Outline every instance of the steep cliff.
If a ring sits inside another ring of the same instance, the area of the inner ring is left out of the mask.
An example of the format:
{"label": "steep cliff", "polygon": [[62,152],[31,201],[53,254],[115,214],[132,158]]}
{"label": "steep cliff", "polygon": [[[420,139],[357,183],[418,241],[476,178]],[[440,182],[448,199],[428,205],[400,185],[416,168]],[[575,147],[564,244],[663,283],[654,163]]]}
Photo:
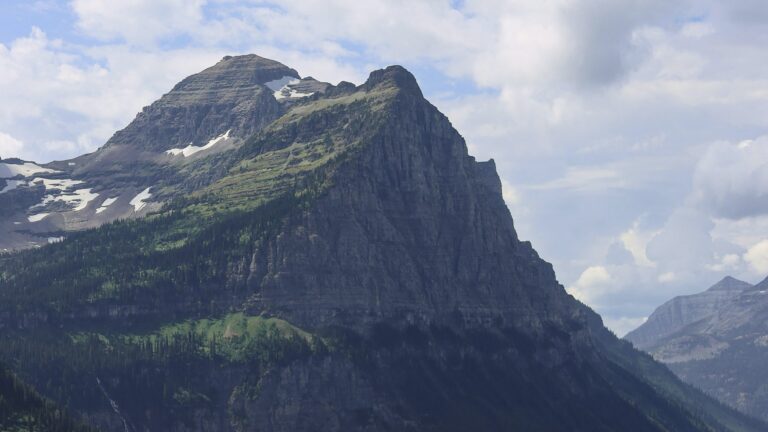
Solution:
{"label": "steep cliff", "polygon": [[757,431],[766,427],[722,406],[677,380],[668,370],[607,332],[596,314],[569,296],[531,245],[518,239],[492,161],[478,162],[469,156],[463,139],[446,118],[424,98],[412,74],[399,66],[373,72],[363,85],[320,85],[312,79],[282,82],[270,95],[282,110],[277,118],[264,121],[247,140],[220,153],[203,155],[185,177],[189,193],[172,195],[147,218],[119,222],[69,236],[65,241],[0,258],[0,356],[16,363],[21,376],[105,430],[366,431],[402,430]]}

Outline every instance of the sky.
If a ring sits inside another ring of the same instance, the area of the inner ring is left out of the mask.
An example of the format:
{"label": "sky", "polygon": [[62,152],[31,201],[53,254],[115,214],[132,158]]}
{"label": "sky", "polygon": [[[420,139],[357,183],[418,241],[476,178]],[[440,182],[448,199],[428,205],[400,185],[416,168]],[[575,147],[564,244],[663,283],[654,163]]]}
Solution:
{"label": "sky", "polygon": [[255,53],[297,69],[303,75],[334,83],[344,80],[362,84],[371,70],[398,63],[413,71],[426,97],[448,116],[478,160],[495,159],[503,183],[504,195],[520,237],[531,241],[542,257],[554,264],[559,280],[572,295],[594,308],[619,336],[639,325],[659,305],[672,297],[702,291],[728,274],[756,284],[768,274],[768,9],[762,0],[421,0],[280,0],[134,0],[12,1],[0,2],[0,157],[16,157],[43,162],[71,157],[94,150],[182,78],[210,66],[226,55]]}

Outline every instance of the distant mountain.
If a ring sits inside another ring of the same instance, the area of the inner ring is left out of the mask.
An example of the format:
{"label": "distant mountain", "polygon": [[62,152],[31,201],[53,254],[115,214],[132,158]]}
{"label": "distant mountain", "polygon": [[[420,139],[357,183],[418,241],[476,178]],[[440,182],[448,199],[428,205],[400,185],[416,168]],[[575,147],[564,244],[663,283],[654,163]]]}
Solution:
{"label": "distant mountain", "polygon": [[727,276],[708,290],[699,294],[675,298],[659,307],[642,326],[628,334],[625,338],[639,348],[651,353],[656,359],[665,363],[682,379],[700,388],[727,404],[753,416],[768,419],[768,371],[765,366],[768,362],[768,279],[754,286]]}
{"label": "distant mountain", "polygon": [[568,295],[556,279],[552,266],[517,236],[493,161],[479,162],[468,154],[466,143],[447,118],[424,98],[414,76],[398,65],[374,71],[362,85],[320,83],[278,63],[255,56],[230,57],[180,83],[94,153],[67,161],[33,166],[21,161],[4,162],[6,183],[21,181],[3,194],[7,220],[2,236],[11,249],[53,241],[43,247],[0,255],[0,356],[27,382],[92,425],[106,431],[502,431],[765,431],[768,426],[726,407],[677,379],[667,368],[613,336],[597,314]]}

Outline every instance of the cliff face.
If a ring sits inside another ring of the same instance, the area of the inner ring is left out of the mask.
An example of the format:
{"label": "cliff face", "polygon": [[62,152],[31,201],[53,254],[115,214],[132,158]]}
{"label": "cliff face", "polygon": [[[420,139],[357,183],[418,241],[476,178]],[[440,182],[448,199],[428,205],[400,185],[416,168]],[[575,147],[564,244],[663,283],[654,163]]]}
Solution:
{"label": "cliff face", "polygon": [[[473,324],[523,325],[532,329],[542,326],[542,320],[564,320],[576,310],[556,281],[551,266],[540,259],[529,243],[519,242],[511,218],[501,196],[501,186],[492,161],[479,163],[468,155],[464,141],[443,115],[421,97],[413,77],[406,71],[393,66],[369,86],[402,86],[382,115],[386,120],[351,160],[334,175],[333,184],[313,208],[289,217],[283,234],[261,248],[251,259],[256,265],[248,281],[256,293],[254,310],[264,309],[303,324],[331,323],[358,324],[385,319],[413,323],[460,321]],[[542,317],[538,308],[552,313]]]}
{"label": "cliff face", "polygon": [[706,291],[698,294],[675,298],[657,308],[645,323],[625,336],[625,339],[631,341],[637,348],[644,349],[655,346],[666,337],[675,333],[690,325],[715,314],[725,305],[729,303],[752,285],[730,277],[726,277]]}
{"label": "cliff face", "polygon": [[764,281],[754,286],[728,277],[703,293],[674,299],[658,308],[645,324],[627,335],[626,339],[668,365],[679,377],[705,391],[725,403],[744,412],[759,418],[768,419],[768,377],[763,366],[768,359],[768,328],[766,324],[768,317],[768,282]]}
{"label": "cliff face", "polygon": [[203,145],[211,138],[230,131],[233,136],[248,137],[277,118],[281,112],[280,104],[272,95],[273,91],[265,84],[285,78],[300,79],[297,72],[277,62],[253,55],[225,58],[215,65],[180,82],[167,94],[143,110],[129,126],[118,132],[107,142],[106,146],[128,144],[134,150],[166,150],[185,147],[189,144]]}
{"label": "cliff face", "polygon": [[[262,112],[250,138],[219,153],[204,154],[184,172],[189,193],[168,201],[148,218],[120,222],[82,233],[43,249],[0,257],[0,357],[14,361],[25,378],[105,430],[364,431],[566,430],[579,431],[761,431],[764,426],[721,406],[678,381],[665,368],[611,335],[593,312],[566,294],[548,263],[540,259],[529,243],[518,240],[493,162],[478,162],[468,155],[464,141],[445,116],[424,99],[413,76],[399,66],[373,72],[365,84],[329,86],[306,78],[265,94],[281,105],[278,117]],[[137,136],[187,117],[183,109],[178,116],[164,114],[133,132]],[[176,87],[203,94],[229,84],[191,80]],[[252,71],[232,74],[260,77],[262,64],[243,60]],[[139,152],[162,145],[149,138]]]}

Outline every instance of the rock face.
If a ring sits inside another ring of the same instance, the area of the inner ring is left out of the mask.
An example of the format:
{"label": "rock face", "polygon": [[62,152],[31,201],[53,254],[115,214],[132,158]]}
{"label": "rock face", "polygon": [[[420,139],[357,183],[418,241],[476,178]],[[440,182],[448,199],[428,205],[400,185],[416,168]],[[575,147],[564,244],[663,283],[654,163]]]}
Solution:
{"label": "rock face", "polygon": [[[444,116],[423,99],[411,74],[395,66],[368,81],[370,88],[395,84],[414,91],[402,91],[387,110],[387,123],[376,132],[348,167],[336,175],[335,184],[313,209],[290,217],[285,234],[264,245],[252,259],[270,271],[249,275],[251,289],[259,293],[256,309],[286,314],[292,322],[311,325],[319,320],[347,325],[380,320],[395,320],[412,323],[443,322],[458,319],[473,326],[495,322],[540,328],[543,320],[561,320],[578,313],[578,308],[565,309],[565,304],[574,305],[556,281],[552,267],[540,259],[529,243],[519,241],[501,194],[501,184],[492,161],[479,163],[468,155],[464,141]],[[552,312],[552,316],[541,316],[538,308]]]}
{"label": "rock face", "polygon": [[725,305],[751,286],[747,283],[728,276],[704,292],[694,295],[677,297],[658,307],[643,325],[629,333],[625,338],[630,341],[638,348],[643,349],[656,345],[664,338],[678,332],[687,326],[715,314]]}
{"label": "rock face", "polygon": [[[325,92],[331,85],[311,79],[301,81],[297,72],[277,62],[254,55],[225,58],[215,65],[180,82],[168,93],[142,111],[127,127],[119,131],[98,151],[69,160],[40,165],[31,162],[12,160],[0,164],[0,252],[42,246],[71,232],[95,227],[117,219],[141,216],[157,209],[166,201],[189,192],[211,178],[190,180],[203,158],[241,146],[243,141],[282,115],[286,106],[301,98]],[[289,82],[303,92],[276,100],[274,90]],[[144,206],[134,200],[143,192],[146,198]]]}
{"label": "rock face", "polygon": [[142,111],[130,125],[117,133],[107,142],[106,146],[128,145],[133,149],[166,151],[172,148],[182,148],[189,144],[202,145],[213,137],[218,136],[230,130],[233,136],[247,137],[270,123],[281,114],[280,105],[274,97],[268,83],[286,78],[299,79],[298,72],[277,62],[253,55],[234,57],[226,57],[213,66],[180,82],[167,94]]}
{"label": "rock face", "polygon": [[[257,57],[229,58],[213,68],[226,85],[204,73],[177,86],[172,101],[190,100],[177,110],[158,102],[106,145],[98,156],[108,161],[124,135],[137,143],[137,154],[163,156],[183,184],[150,217],[107,225],[37,250],[0,257],[0,358],[17,363],[20,375],[103,430],[364,431],[568,430],[573,431],[762,431],[766,426],[728,409],[679,381],[663,366],[611,335],[595,313],[568,295],[556,279],[553,269],[517,236],[493,161],[477,162],[447,118],[425,100],[413,75],[398,65],[372,72],[365,84],[329,86],[298,75]],[[266,109],[243,116],[243,126],[213,124],[235,114],[203,109],[205,120],[182,131],[176,126],[190,120],[186,104],[219,103],[207,95],[233,83],[244,82],[244,92]],[[250,138],[210,154],[189,133],[217,134],[252,127]],[[196,160],[178,163],[186,149]],[[177,148],[179,155],[158,155]]]}
{"label": "rock face", "polygon": [[628,334],[625,338],[666,364],[684,380],[702,389],[725,403],[753,416],[768,419],[768,377],[763,368],[768,356],[768,279],[755,286],[727,277],[703,293],[676,298],[658,308],[643,325]]}

